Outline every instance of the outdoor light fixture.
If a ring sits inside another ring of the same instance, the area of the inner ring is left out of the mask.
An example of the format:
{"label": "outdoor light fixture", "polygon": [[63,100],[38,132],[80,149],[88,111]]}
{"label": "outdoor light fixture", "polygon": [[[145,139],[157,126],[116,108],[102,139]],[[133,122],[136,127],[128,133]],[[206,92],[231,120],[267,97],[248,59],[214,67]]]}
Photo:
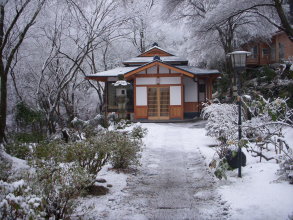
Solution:
{"label": "outdoor light fixture", "polygon": [[241,70],[244,70],[246,66],[246,57],[252,53],[245,51],[235,51],[227,54],[227,55],[231,57],[232,65],[236,72],[237,86],[237,90],[238,98],[237,96],[238,108],[238,177],[241,177],[242,156],[241,145],[242,131],[241,124],[242,126],[241,113],[241,85],[240,78],[239,73],[240,75]]}
{"label": "outdoor light fixture", "polygon": [[234,69],[235,68],[245,68],[246,64],[246,60],[247,56],[251,54],[250,52],[244,51],[235,51],[231,53],[227,53],[229,54],[227,55],[231,57],[232,64]]}

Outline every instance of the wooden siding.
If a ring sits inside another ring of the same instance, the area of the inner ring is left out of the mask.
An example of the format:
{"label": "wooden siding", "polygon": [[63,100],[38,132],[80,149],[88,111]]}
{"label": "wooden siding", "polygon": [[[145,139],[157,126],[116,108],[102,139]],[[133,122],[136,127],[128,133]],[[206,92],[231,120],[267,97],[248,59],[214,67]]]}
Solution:
{"label": "wooden siding", "polygon": [[135,118],[138,119],[147,119],[148,115],[148,107],[146,106],[135,106],[135,112],[134,110],[135,116]]}
{"label": "wooden siding", "polygon": [[198,112],[198,102],[184,102],[184,112]]}
{"label": "wooden siding", "polygon": [[173,119],[183,119],[183,109],[181,105],[175,105],[177,106],[172,105],[174,106],[170,106],[170,118]]}

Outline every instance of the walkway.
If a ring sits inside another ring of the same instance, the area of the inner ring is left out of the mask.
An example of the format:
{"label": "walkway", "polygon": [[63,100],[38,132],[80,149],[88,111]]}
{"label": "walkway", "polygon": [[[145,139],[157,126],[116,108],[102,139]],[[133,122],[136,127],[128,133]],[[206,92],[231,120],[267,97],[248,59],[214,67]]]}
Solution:
{"label": "walkway", "polygon": [[215,182],[209,170],[205,165],[205,162],[197,147],[202,144],[208,144],[203,129],[196,129],[196,126],[202,127],[202,124],[187,123],[185,124],[144,124],[143,126],[148,128],[149,132],[145,139],[146,147],[144,150],[142,161],[142,166],[136,176],[132,175],[128,180],[128,184],[124,191],[127,196],[119,201],[119,205],[108,215],[108,219],[177,219],[194,219],[198,220],[203,219],[225,219],[227,214],[227,209],[219,196],[215,191]]}

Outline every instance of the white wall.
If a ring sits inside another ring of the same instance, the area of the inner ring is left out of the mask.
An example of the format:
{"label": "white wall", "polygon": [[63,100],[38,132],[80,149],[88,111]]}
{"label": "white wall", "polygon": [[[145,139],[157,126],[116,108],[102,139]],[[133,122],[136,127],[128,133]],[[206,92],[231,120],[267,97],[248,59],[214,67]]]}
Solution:
{"label": "white wall", "polygon": [[181,86],[170,86],[170,105],[181,105],[181,95],[182,97],[181,90]]}
{"label": "white wall", "polygon": [[147,106],[147,87],[136,87],[136,105],[139,106]]}
{"label": "white wall", "polygon": [[148,78],[144,77],[138,77],[140,78],[136,78],[136,85],[156,85],[157,83],[157,78],[155,77]]}
{"label": "white wall", "polygon": [[157,66],[155,66],[148,68],[147,71],[148,74],[157,74],[158,73],[157,70]]}
{"label": "white wall", "polygon": [[158,81],[156,77],[149,77],[151,78],[143,77],[138,77],[140,78],[136,78],[136,85],[150,85],[163,84],[161,85],[168,84],[180,84],[181,82],[181,78],[179,77],[160,77]]}
{"label": "white wall", "polygon": [[159,73],[162,74],[168,74],[169,73],[169,69],[163,66],[159,66]]}
{"label": "white wall", "polygon": [[144,70],[138,73],[136,74],[146,74],[146,71]]}
{"label": "white wall", "polygon": [[180,84],[181,82],[181,78],[179,77],[160,77],[160,84]]}
{"label": "white wall", "polygon": [[184,77],[183,79],[184,89],[184,102],[198,102],[198,93],[197,82],[194,82],[192,78],[188,77]]}

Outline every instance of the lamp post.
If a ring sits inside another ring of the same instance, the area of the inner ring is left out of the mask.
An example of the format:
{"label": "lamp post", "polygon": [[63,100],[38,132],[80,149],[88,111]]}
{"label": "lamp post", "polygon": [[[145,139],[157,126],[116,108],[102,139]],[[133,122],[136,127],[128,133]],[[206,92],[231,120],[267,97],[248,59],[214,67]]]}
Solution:
{"label": "lamp post", "polygon": [[240,72],[241,72],[245,69],[246,65],[246,57],[252,53],[245,51],[235,51],[227,55],[231,57],[232,65],[233,67],[236,72],[237,88],[237,92],[238,96],[237,95],[238,109],[238,177],[242,177],[241,172],[242,159],[242,155],[240,143],[242,136],[242,130],[241,125],[242,127],[241,112],[241,89]]}

